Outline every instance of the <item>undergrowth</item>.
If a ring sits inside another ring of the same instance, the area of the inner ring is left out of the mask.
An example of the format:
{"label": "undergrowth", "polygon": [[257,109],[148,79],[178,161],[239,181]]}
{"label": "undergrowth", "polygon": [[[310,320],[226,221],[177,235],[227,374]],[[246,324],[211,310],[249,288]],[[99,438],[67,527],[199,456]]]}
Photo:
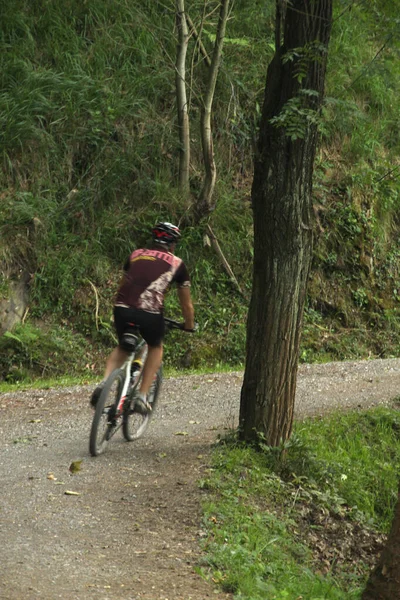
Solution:
{"label": "undergrowth", "polygon": [[397,410],[378,408],[367,412],[332,416],[319,420],[308,420],[297,424],[291,440],[281,448],[271,449],[261,443],[258,449],[247,447],[229,439],[214,449],[210,473],[199,483],[204,492],[204,562],[202,572],[225,590],[244,600],[294,600],[300,597],[306,600],[359,599],[368,572],[374,563],[382,546],[382,532],[387,532],[390,526],[397,496],[398,474],[400,467],[400,416]]}
{"label": "undergrowth", "polygon": [[77,332],[72,333],[69,328],[55,325],[38,327],[28,324],[16,326],[12,332],[6,332],[0,339],[0,369],[3,374],[2,380],[7,384],[14,384],[24,382],[31,382],[36,379],[59,378],[63,375],[78,376],[90,375],[94,371],[93,358],[99,351],[99,344],[90,344]]}
{"label": "undergrowth", "polygon": [[[202,185],[203,165],[198,128],[208,71],[193,39],[189,45],[191,147],[191,196],[183,199],[176,188],[179,153],[175,99],[175,70],[176,32],[174,7],[158,1],[107,2],[102,0],[60,2],[18,0],[4,5],[0,27],[0,116],[3,134],[0,141],[0,295],[7,297],[10,281],[28,273],[30,280],[30,308],[26,334],[19,330],[20,339],[45,322],[44,332],[60,326],[78,334],[76,346],[96,347],[90,362],[96,364],[98,344],[106,355],[113,343],[111,321],[112,303],[125,257],[134,248],[147,243],[149,229],[160,219],[187,224],[179,252],[192,273],[197,319],[203,327],[193,341],[177,339],[167,348],[166,359],[171,365],[196,368],[225,363],[237,368],[244,364],[245,322],[251,288],[253,235],[251,205],[252,160],[263,98],[266,68],[274,52],[274,3],[235,1],[229,22],[213,111],[213,132],[217,171],[216,206],[209,220],[244,293],[238,293],[206,239],[203,224],[190,227],[190,211]],[[335,0],[320,147],[315,165],[314,196],[316,241],[300,359],[307,362],[400,355],[399,305],[399,137],[398,133],[400,72],[399,65],[398,2],[353,3]],[[201,25],[203,2],[196,0],[189,5],[192,19],[202,31],[205,50],[211,52],[218,12],[212,10]],[[29,344],[25,344],[25,374],[34,377],[41,371],[31,366],[47,359],[29,355]],[[20,370],[21,342],[14,340],[17,359],[9,368]],[[2,376],[11,377],[7,367]]]}

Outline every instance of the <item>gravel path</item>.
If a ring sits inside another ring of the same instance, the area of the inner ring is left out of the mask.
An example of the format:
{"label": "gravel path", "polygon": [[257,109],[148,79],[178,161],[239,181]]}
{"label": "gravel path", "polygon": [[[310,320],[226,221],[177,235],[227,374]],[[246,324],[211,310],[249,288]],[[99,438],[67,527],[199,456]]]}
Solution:
{"label": "gravel path", "polygon": [[[114,438],[105,454],[95,459],[88,456],[88,437],[92,414],[88,401],[91,389],[81,386],[52,390],[37,390],[0,395],[0,471],[2,486],[0,509],[0,543],[2,550],[0,565],[0,598],[6,600],[92,600],[199,600],[229,598],[197,574],[196,568],[201,558],[199,545],[202,535],[200,505],[201,495],[196,482],[207,474],[210,447],[219,433],[236,426],[242,377],[242,373],[234,373],[170,378],[164,382],[159,409],[145,438],[131,444],[124,443],[122,436]],[[400,359],[300,366],[296,404],[296,417],[323,414],[330,410],[366,408],[376,404],[392,404],[400,395]],[[73,474],[68,470],[73,461],[82,461],[78,472]]]}

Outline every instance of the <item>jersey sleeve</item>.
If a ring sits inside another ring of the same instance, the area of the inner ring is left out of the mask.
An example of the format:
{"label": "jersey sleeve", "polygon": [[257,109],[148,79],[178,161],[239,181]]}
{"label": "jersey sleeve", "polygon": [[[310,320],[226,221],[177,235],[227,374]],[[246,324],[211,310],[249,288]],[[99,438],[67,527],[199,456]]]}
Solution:
{"label": "jersey sleeve", "polygon": [[182,261],[174,277],[174,282],[176,282],[177,286],[181,288],[188,287],[190,287],[191,284],[189,274],[185,264]]}

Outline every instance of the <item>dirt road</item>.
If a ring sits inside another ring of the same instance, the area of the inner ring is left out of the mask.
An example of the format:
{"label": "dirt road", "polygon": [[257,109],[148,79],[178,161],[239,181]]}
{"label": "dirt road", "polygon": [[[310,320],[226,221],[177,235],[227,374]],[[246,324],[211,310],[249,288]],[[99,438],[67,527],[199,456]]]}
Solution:
{"label": "dirt road", "polygon": [[[0,464],[1,486],[0,519],[0,600],[109,600],[200,600],[229,598],[195,572],[201,556],[199,544],[202,534],[200,508],[201,494],[196,482],[207,473],[210,446],[220,431],[236,426],[242,377],[241,373],[170,378],[164,382],[159,409],[145,438],[131,444],[124,443],[122,436],[114,438],[105,455],[93,459],[88,455],[88,437],[92,414],[88,401],[91,389],[82,387],[0,394]],[[300,367],[295,416],[323,414],[332,409],[362,408],[380,403],[388,404],[400,396],[400,359],[307,366]],[[68,469],[73,461],[82,461],[75,475]]]}

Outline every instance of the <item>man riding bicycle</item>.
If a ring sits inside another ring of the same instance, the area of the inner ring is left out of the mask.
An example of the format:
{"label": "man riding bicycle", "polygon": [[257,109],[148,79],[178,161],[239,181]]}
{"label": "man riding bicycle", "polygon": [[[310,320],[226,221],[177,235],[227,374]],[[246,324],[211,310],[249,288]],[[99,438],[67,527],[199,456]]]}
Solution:
{"label": "man riding bicycle", "polygon": [[194,328],[194,310],[190,292],[190,278],[186,267],[182,260],[174,255],[175,247],[181,235],[178,227],[168,222],[160,222],[152,230],[152,245],[150,249],[139,249],[134,251],[124,265],[125,274],[118,290],[114,307],[114,321],[119,343],[107,360],[103,382],[96,387],[91,398],[91,405],[95,407],[108,376],[125,362],[130,352],[126,344],[125,334],[136,327],[148,345],[148,353],[143,368],[142,378],[136,400],[136,408],[143,413],[147,413],[151,408],[147,401],[147,396],[155,375],[161,365],[163,353],[163,341],[165,330],[163,311],[165,294],[170,284],[177,283],[178,296],[184,321],[184,329],[192,332]]}

